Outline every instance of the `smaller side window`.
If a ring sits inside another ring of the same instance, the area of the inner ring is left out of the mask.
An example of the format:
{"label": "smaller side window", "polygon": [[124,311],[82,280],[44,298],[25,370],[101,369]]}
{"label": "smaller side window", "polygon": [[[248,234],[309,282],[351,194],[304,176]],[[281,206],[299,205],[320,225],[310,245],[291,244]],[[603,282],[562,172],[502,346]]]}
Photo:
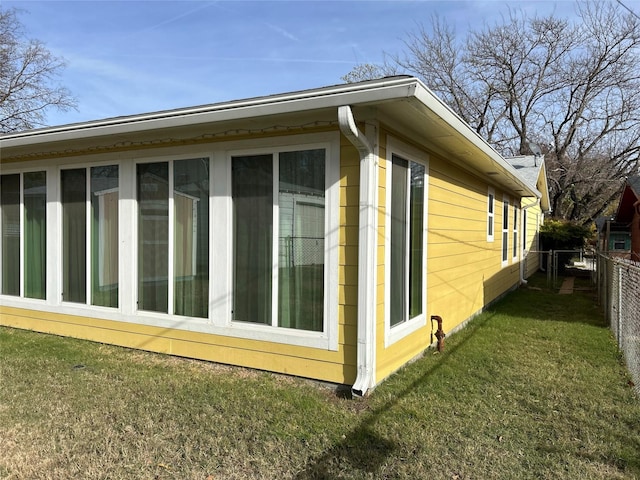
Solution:
{"label": "smaller side window", "polygon": [[503,196],[503,217],[502,240],[502,264],[506,265],[508,261],[508,250],[509,228],[509,199]]}
{"label": "smaller side window", "polygon": [[495,192],[493,188],[489,188],[487,196],[487,242],[494,242],[494,221],[495,199]]}
{"label": "smaller side window", "polygon": [[527,211],[525,208],[522,213],[522,240],[523,250],[528,250],[529,246],[527,238]]}
{"label": "smaller side window", "polygon": [[513,236],[512,255],[514,260],[517,260],[518,254],[518,208],[514,199],[513,218],[513,233],[512,238]]}

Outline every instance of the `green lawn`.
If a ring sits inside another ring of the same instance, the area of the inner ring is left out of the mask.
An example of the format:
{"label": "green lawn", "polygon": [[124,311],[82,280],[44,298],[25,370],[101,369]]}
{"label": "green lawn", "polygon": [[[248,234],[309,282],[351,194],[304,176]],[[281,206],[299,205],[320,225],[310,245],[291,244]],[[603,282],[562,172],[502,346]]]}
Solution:
{"label": "green lawn", "polygon": [[303,380],[4,328],[0,330],[0,479],[143,479],[312,478],[559,479],[640,478],[640,400],[633,394],[616,345],[588,291],[561,296],[538,283],[540,290],[529,288],[518,290],[447,340],[444,354],[430,352],[379,386],[367,399],[342,399],[333,389]]}

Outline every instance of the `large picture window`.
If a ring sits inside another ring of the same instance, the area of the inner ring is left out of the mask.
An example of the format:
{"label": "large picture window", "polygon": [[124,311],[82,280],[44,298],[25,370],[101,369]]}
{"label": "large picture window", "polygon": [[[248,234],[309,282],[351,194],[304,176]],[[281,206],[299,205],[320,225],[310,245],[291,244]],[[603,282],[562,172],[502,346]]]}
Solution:
{"label": "large picture window", "polygon": [[63,283],[62,297],[64,301],[110,307],[118,307],[118,206],[119,194],[118,165],[61,170],[62,212],[62,255],[63,267],[62,271]]}
{"label": "large picture window", "polygon": [[340,137],[338,131],[218,144],[205,152],[188,145],[181,154],[130,158],[123,153],[60,159],[41,171],[3,171],[0,177],[0,296],[9,307],[41,309],[58,314],[117,321],[336,351],[339,347]]}
{"label": "large picture window", "polygon": [[232,194],[234,209],[233,229],[234,249],[233,311],[232,320],[259,323],[275,326],[320,332],[324,330],[325,218],[325,204],[326,174],[324,149],[275,153],[232,157]]}
{"label": "large picture window", "polygon": [[390,246],[390,326],[395,326],[423,314],[424,240],[424,193],[425,171],[424,165],[393,155],[391,165]]}
{"label": "large picture window", "polygon": [[[2,294],[29,298],[46,299],[46,172],[40,171],[20,174],[1,175],[0,181],[1,237],[2,262],[1,289]],[[23,287],[21,292],[21,278]]]}
{"label": "large picture window", "polygon": [[197,317],[208,317],[209,264],[209,160],[205,158],[138,164],[136,173],[138,209],[138,309],[143,310]]}

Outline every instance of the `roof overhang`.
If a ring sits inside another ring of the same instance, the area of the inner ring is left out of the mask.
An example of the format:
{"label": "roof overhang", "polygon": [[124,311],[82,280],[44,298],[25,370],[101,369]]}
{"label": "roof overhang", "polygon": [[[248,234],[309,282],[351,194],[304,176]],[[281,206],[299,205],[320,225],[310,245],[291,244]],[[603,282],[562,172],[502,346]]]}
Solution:
{"label": "roof overhang", "polygon": [[639,195],[627,182],[623,190],[615,217],[615,221],[624,224],[629,224],[633,219],[635,212],[635,205],[640,199]]}
{"label": "roof overhang", "polygon": [[356,117],[374,115],[388,123],[397,131],[419,144],[442,155],[445,159],[471,171],[517,196],[542,198],[542,194],[537,188],[524,181],[504,158],[418,79],[411,77],[393,77],[383,79],[210,105],[52,127],[0,135],[0,159],[2,163],[41,155],[47,152],[70,152],[138,142],[152,143],[169,138],[180,141],[199,135],[203,138],[230,135],[234,132],[252,132],[289,125],[298,126],[315,123],[337,122],[337,108],[344,105],[351,106]]}

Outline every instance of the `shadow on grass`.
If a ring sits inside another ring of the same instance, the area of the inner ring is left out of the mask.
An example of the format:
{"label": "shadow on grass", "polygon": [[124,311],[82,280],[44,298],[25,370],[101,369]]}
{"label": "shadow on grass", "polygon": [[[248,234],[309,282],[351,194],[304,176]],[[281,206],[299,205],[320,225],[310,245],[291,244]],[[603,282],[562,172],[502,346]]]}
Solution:
{"label": "shadow on grass", "polygon": [[525,287],[520,289],[518,295],[510,295],[499,302],[493,309],[498,310],[501,314],[528,319],[553,322],[558,321],[574,323],[581,323],[604,328],[608,327],[602,311],[597,305],[594,292],[588,291],[576,291],[572,294],[562,295],[554,292],[540,291]]}
{"label": "shadow on grass", "polygon": [[[589,292],[577,292],[571,295],[559,295],[550,289],[529,288],[525,287],[501,299],[484,314],[471,321],[463,330],[456,334],[456,341],[447,344],[447,349],[433,360],[433,364],[418,377],[402,389],[390,400],[369,412],[355,428],[323,454],[310,460],[305,467],[295,478],[300,479],[328,479],[344,476],[346,471],[357,477],[380,474],[387,460],[397,454],[401,447],[381,434],[376,426],[384,416],[400,403],[402,399],[414,392],[446,365],[450,356],[454,355],[472,339],[477,332],[498,315],[505,315],[525,321],[568,322],[607,328],[602,315],[595,303],[593,294]],[[617,459],[606,463],[627,466],[637,471],[640,467],[631,457],[624,459]]]}
{"label": "shadow on grass", "polygon": [[375,425],[385,414],[393,409],[405,397],[412,393],[422,384],[435,374],[446,362],[450,356],[454,354],[471,339],[475,331],[483,327],[494,315],[488,314],[474,320],[461,332],[458,341],[438,356],[438,360],[426,371],[401,390],[390,400],[373,410],[364,417],[357,427],[344,436],[342,440],[320,456],[312,459],[308,462],[305,468],[294,477],[299,480],[308,479],[332,479],[344,476],[344,472],[349,472],[374,475],[379,472],[386,462],[399,448],[394,442],[381,436],[375,429]]}

